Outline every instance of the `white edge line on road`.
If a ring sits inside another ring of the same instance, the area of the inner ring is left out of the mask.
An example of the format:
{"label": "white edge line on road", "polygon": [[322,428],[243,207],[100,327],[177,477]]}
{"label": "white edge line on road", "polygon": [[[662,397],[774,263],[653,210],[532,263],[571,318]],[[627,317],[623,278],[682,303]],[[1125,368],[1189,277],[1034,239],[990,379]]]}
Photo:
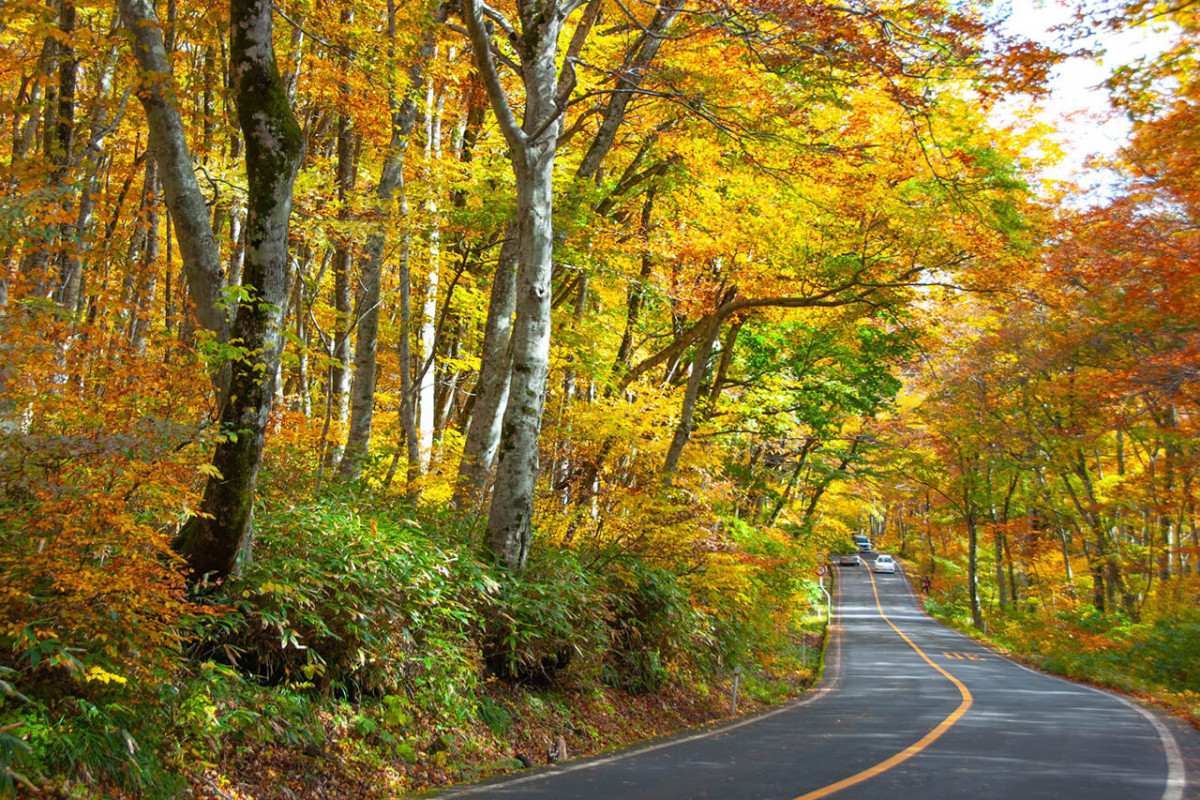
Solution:
{"label": "white edge line on road", "polygon": [[1184,790],[1186,786],[1186,770],[1180,749],[1172,732],[1153,712],[1124,697],[1106,692],[1101,693],[1114,697],[1146,718],[1156,730],[1163,745],[1168,767],[1166,786],[1161,800],[1182,800]]}
{"label": "white edge line on road", "polygon": [[1150,722],[1159,737],[1162,744],[1167,765],[1166,783],[1161,800],[1182,800],[1184,791],[1187,785],[1186,768],[1178,743],[1170,729],[1162,722],[1154,712],[1117,693],[1073,681],[1066,677],[1034,669],[1006,655],[988,642],[981,642],[940,622],[924,609],[924,604],[910,581],[907,581],[909,592],[916,600],[918,608],[925,616],[975,644],[982,645],[1013,665],[1032,674],[1053,679],[1115,699],[1134,710]]}
{"label": "white edge line on road", "polygon": [[[635,744],[611,756],[595,758],[540,771],[535,774],[457,789],[433,795],[437,800],[467,796],[486,791],[505,789],[584,769],[588,769],[629,758],[726,733],[814,702],[834,690],[840,682],[842,671],[840,646],[841,642],[841,628],[830,619],[827,623],[827,635],[832,637],[826,652],[832,654],[832,666],[827,662],[825,677],[818,688],[812,692],[772,710],[692,735],[640,747]],[[834,586],[840,600],[840,581]]]}
{"label": "white edge line on road", "polygon": [[[1156,732],[1162,744],[1167,765],[1166,784],[1160,800],[1182,800],[1184,791],[1187,785],[1185,764],[1178,743],[1170,729],[1151,711],[1137,703],[1117,693],[1074,681],[1062,676],[1034,669],[1001,653],[993,647],[988,647],[1002,658],[1015,666],[1032,674],[1066,683],[1076,688],[1087,690],[1118,701],[1135,711],[1148,720]],[[967,640],[980,643],[968,636]],[[958,631],[954,631],[961,636],[967,636]]]}

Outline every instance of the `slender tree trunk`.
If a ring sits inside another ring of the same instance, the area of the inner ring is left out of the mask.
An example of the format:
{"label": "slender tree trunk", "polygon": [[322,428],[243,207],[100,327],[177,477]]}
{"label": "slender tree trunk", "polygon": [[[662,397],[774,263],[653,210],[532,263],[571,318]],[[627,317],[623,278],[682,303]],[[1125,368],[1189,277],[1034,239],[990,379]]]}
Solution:
{"label": "slender tree trunk", "polygon": [[[59,27],[61,38],[59,45],[59,76],[55,139],[56,145],[51,155],[56,166],[51,181],[56,185],[65,185],[70,181],[75,159],[76,107],[76,92],[78,76],[78,62],[72,42],[76,27],[76,13],[75,0],[60,0]],[[71,316],[76,312],[77,286],[72,287],[74,267],[78,260],[82,237],[74,235],[77,230],[74,223],[62,223],[59,227],[58,277],[56,291],[65,312]],[[72,209],[76,192],[71,191],[62,201],[64,215]],[[63,288],[74,288],[74,292],[63,292]]]}
{"label": "slender tree trunk", "polygon": [[140,355],[144,355],[146,347],[146,334],[150,326],[157,284],[157,273],[160,248],[159,231],[159,210],[160,204],[157,162],[151,156],[146,162],[144,197],[144,243],[138,272],[133,281],[133,301],[131,305],[130,341],[132,349]]}
{"label": "slender tree trunk", "polygon": [[697,345],[678,423],[668,450],[661,474],[663,481],[669,485],[676,470],[684,447],[689,440],[692,430],[695,411],[704,378],[708,370],[708,363],[713,344],[719,335],[720,323],[715,321],[711,325],[711,330],[701,337]]}
{"label": "slender tree trunk", "polygon": [[1003,528],[998,525],[993,528],[993,552],[998,606],[1002,609],[1007,608],[1009,604],[1008,587],[1005,579],[1004,562]]}
{"label": "slender tree trunk", "polygon": [[978,512],[972,500],[967,496],[969,490],[964,490],[964,498],[965,518],[968,534],[968,588],[970,609],[973,626],[978,629],[983,629],[983,619],[978,588]]}
{"label": "slender tree trunk", "polygon": [[[393,99],[391,138],[375,192],[374,220],[377,225],[368,236],[362,259],[362,287],[358,297],[359,317],[356,332],[354,377],[351,390],[351,408],[348,434],[340,474],[344,479],[355,480],[360,477],[363,464],[369,452],[372,429],[378,343],[378,325],[384,252],[393,205],[405,192],[403,172],[408,145],[417,117],[418,107],[414,98],[424,79],[426,65],[433,53],[433,34],[427,33],[418,60],[409,70],[407,93],[399,104]],[[408,349],[409,318],[405,311],[401,337],[401,425],[407,439],[412,427],[408,380],[411,359]],[[407,308],[409,288],[407,268],[408,246],[405,233],[404,270],[400,300],[402,307]],[[396,33],[394,0],[388,0],[389,41],[394,41]]]}
{"label": "slender tree trunk", "polygon": [[744,322],[739,320],[731,324],[721,347],[720,356],[716,372],[710,388],[706,418],[710,417],[715,413],[721,393],[724,389],[739,333]]}
{"label": "slender tree trunk", "polygon": [[441,251],[440,220],[437,198],[442,152],[442,122],[445,94],[437,91],[431,80],[426,88],[425,169],[426,181],[430,188],[426,208],[430,218],[430,228],[428,236],[428,264],[422,308],[420,340],[422,370],[419,376],[418,399],[418,433],[422,471],[428,471],[431,462],[435,433],[436,411],[436,377],[438,372],[434,360],[437,349],[437,305],[439,284]]}
{"label": "slender tree trunk", "polygon": [[1012,498],[1018,484],[1018,477],[1014,476],[1010,482],[1002,509],[998,513],[994,505],[991,472],[989,468],[988,477],[989,516],[993,525],[993,550],[995,577],[997,588],[998,605],[1002,609],[1006,608],[1009,603],[1008,585],[1005,579],[1004,564],[1005,557],[1004,536],[1004,530],[1008,522]]}
{"label": "slender tree trunk", "polygon": [[141,82],[138,92],[149,126],[148,145],[158,164],[166,204],[171,213],[189,290],[200,324],[217,333],[219,341],[228,341],[230,326],[229,317],[221,302],[224,285],[224,271],[218,246],[212,231],[206,200],[196,180],[183,124],[174,95],[173,82],[162,31],[155,14],[152,0],[118,0],[122,19],[133,38],[133,51],[141,72]]}
{"label": "slender tree trunk", "polygon": [[44,87],[49,85],[49,80],[53,75],[55,64],[54,56],[57,44],[54,37],[47,37],[43,42],[43,46],[39,57],[37,67],[28,96],[29,115],[20,128],[20,132],[13,144],[12,162],[14,166],[24,161],[33,150],[38,138],[38,132],[42,117],[38,110],[43,101]]}
{"label": "slender tree trunk", "polygon": [[[352,264],[351,245],[344,232],[336,246],[333,258],[335,315],[332,336],[332,361],[329,387],[332,419],[337,422],[339,431],[329,452],[329,466],[337,466],[342,459],[341,432],[348,419],[352,376],[351,365],[353,354],[351,332],[354,321],[354,292],[351,270]],[[348,222],[350,214],[347,204],[354,189],[355,177],[355,152],[353,131],[349,111],[344,109],[339,115],[337,138],[337,192],[340,203],[339,220]],[[345,100],[348,106],[349,99],[346,95]]]}
{"label": "slender tree trunk", "polygon": [[[404,433],[407,459],[406,480],[406,494],[415,500],[419,493],[418,483],[421,473],[421,448],[417,426],[411,345],[412,337],[411,282],[410,268],[411,258],[411,235],[405,232],[398,272],[398,299],[400,315],[400,324],[398,356],[401,381],[400,422]],[[402,216],[407,218],[407,202],[401,197]]]}

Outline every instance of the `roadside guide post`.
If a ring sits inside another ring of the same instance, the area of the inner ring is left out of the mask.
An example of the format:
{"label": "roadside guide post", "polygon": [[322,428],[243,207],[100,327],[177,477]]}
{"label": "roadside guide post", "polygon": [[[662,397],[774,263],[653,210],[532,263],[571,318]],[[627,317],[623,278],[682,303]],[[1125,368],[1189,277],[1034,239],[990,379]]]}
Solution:
{"label": "roadside guide post", "polygon": [[[807,669],[807,638],[805,635],[801,642],[802,664],[802,668]],[[822,590],[824,591],[823,578],[827,568],[823,565],[819,565],[816,570],[816,573],[819,579]]]}
{"label": "roadside guide post", "polygon": [[736,709],[740,676],[743,670],[741,666],[736,666],[733,671],[733,683],[731,705],[731,716],[736,714]]}
{"label": "roadside guide post", "polygon": [[824,577],[826,570],[826,566],[822,565],[817,568],[817,573],[819,577],[819,586],[824,593],[827,599],[827,622],[831,622],[831,605],[832,601],[829,591],[825,589],[824,582]]}

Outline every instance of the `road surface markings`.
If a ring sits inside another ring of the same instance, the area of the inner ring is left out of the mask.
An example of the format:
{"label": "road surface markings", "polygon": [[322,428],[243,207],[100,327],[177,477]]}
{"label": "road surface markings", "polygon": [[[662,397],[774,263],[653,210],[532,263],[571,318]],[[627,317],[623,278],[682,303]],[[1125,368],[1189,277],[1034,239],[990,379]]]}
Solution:
{"label": "road surface markings", "polygon": [[882,618],[926,663],[953,683],[960,693],[962,699],[960,705],[940,723],[922,738],[899,753],[863,771],[837,782],[797,797],[793,800],[818,800],[882,774],[925,750],[955,724],[967,711],[973,703],[973,696],[964,684],[933,661],[907,636],[888,618],[882,607],[873,575],[868,572],[872,585],[876,606]]}
{"label": "road surface markings", "polygon": [[986,661],[986,657],[970,654],[966,654],[954,652],[943,651],[943,655],[948,659],[955,660],[967,660],[981,662]]}
{"label": "road surface markings", "polygon": [[1188,785],[1185,763],[1179,746],[1171,731],[1155,714],[1133,701],[1119,694],[1083,684],[1076,683],[1064,677],[1038,671],[1010,659],[1010,663],[1029,673],[1067,683],[1076,689],[1087,690],[1118,701],[1144,717],[1154,728],[1163,746],[1167,769],[1164,790],[1161,800],[1182,800],[1184,791]]}
{"label": "road surface markings", "polygon": [[[646,745],[633,744],[611,755],[555,764],[532,774],[459,787],[447,787],[447,791],[434,796],[443,800],[467,796],[493,790],[503,790],[563,774],[592,768],[724,734],[809,704],[821,699],[838,688],[842,677],[841,632],[831,619],[827,627],[828,645],[824,675],[821,681],[801,697],[763,713],[751,715],[730,723],[689,735],[672,738]],[[840,582],[835,589],[840,601]]]}

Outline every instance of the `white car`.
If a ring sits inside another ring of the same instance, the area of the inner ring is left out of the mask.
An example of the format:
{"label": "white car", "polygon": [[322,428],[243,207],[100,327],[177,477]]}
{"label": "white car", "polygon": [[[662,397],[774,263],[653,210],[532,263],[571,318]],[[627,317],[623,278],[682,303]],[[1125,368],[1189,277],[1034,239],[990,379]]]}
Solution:
{"label": "white car", "polygon": [[895,574],[896,570],[896,563],[892,557],[888,555],[880,555],[875,558],[872,572],[879,573]]}
{"label": "white car", "polygon": [[847,553],[839,555],[839,565],[852,566],[859,566],[862,562],[858,554],[851,554]]}

